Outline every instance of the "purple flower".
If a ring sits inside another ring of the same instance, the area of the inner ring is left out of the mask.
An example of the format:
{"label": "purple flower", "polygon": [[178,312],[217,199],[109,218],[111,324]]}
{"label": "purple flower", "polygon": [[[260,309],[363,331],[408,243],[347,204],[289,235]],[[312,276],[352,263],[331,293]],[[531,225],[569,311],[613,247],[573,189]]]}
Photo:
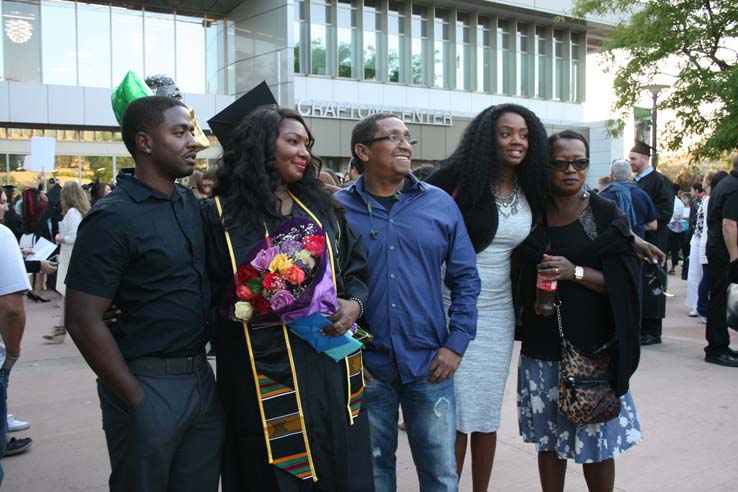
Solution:
{"label": "purple flower", "polygon": [[289,256],[293,256],[304,248],[300,241],[288,240],[281,244],[281,251],[285,254]]}
{"label": "purple flower", "polygon": [[284,290],[279,290],[273,294],[270,300],[270,304],[272,309],[276,311],[288,306],[294,302],[294,298],[292,294],[288,291]]}
{"label": "purple flower", "polygon": [[272,261],[277,254],[279,254],[279,248],[276,246],[264,249],[258,252],[255,258],[251,261],[251,265],[256,269],[262,272],[267,271]]}

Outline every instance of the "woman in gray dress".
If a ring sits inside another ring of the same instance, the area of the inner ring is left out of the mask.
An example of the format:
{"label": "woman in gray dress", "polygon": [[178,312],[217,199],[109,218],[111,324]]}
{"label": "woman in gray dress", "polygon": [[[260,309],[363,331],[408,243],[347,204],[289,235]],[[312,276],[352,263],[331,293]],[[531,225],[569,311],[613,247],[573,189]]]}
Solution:
{"label": "woman in gray dress", "polygon": [[471,122],[456,150],[427,182],[442,188],[454,196],[464,218],[467,229],[477,254],[477,264],[482,282],[482,290],[478,300],[479,316],[476,339],[472,341],[454,377],[457,411],[457,435],[456,446],[457,472],[461,474],[468,444],[468,435],[471,434],[473,492],[486,491],[490,480],[496,445],[496,432],[499,426],[501,406],[512,354],[515,322],[510,275],[512,250],[527,237],[534,218],[540,214],[548,190],[547,167],[549,151],[545,130],[540,121],[532,112],[521,106],[506,104],[487,108]]}

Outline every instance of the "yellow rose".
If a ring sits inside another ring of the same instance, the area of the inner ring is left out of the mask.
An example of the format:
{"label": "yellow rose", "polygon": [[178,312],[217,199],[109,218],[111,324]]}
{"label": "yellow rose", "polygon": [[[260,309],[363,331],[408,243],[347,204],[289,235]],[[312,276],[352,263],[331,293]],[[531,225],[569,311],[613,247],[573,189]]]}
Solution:
{"label": "yellow rose", "polygon": [[286,270],[294,265],[293,261],[288,258],[285,254],[279,254],[274,257],[269,267],[269,271],[273,273],[278,271],[283,274]]}
{"label": "yellow rose", "polygon": [[252,305],[248,302],[242,301],[235,303],[235,311],[234,313],[236,318],[241,320],[246,321],[250,320],[253,315],[253,309]]}

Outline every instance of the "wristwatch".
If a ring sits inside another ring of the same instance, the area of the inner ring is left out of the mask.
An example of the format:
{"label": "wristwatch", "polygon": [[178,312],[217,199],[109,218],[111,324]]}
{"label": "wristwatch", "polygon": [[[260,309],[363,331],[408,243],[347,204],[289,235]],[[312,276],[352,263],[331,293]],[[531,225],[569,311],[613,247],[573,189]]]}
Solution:
{"label": "wristwatch", "polygon": [[580,266],[575,266],[574,271],[574,276],[576,280],[582,280],[584,275],[584,268]]}

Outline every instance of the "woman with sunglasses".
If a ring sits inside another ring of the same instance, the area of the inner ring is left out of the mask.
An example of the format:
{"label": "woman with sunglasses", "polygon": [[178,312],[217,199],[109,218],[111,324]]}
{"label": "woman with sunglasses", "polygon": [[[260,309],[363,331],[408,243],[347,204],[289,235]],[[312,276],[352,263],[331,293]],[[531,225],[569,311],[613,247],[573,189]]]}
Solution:
{"label": "woman with sunglasses", "polygon": [[477,336],[470,344],[454,377],[457,411],[456,457],[458,475],[462,471],[470,433],[473,492],[487,491],[489,485],[496,447],[496,433],[499,427],[501,406],[512,355],[515,326],[511,279],[511,253],[528,235],[534,218],[541,214],[548,187],[546,165],[549,155],[545,129],[534,113],[520,106],[506,104],[487,108],[470,123],[459,145],[454,152],[427,181],[454,196],[477,254],[477,265],[483,285],[478,300]]}
{"label": "woman with sunglasses", "polygon": [[[627,385],[639,361],[640,277],[638,262],[633,247],[634,237],[614,202],[586,192],[584,186],[589,166],[589,149],[587,141],[581,134],[568,130],[550,136],[551,155],[550,168],[551,193],[539,222],[521,246],[520,294],[523,307],[521,333],[522,342],[518,373],[518,402],[520,431],[525,441],[536,444],[541,485],[544,491],[563,491],[568,458],[582,465],[589,491],[613,491],[615,474],[614,457],[641,441],[640,423]],[[561,342],[559,325],[567,341],[586,354],[593,354],[608,346],[614,362],[614,378],[610,382],[620,400],[620,415],[604,422],[578,426],[561,414],[558,406]],[[555,312],[546,316],[537,314],[535,306],[537,274],[557,283]]]}

